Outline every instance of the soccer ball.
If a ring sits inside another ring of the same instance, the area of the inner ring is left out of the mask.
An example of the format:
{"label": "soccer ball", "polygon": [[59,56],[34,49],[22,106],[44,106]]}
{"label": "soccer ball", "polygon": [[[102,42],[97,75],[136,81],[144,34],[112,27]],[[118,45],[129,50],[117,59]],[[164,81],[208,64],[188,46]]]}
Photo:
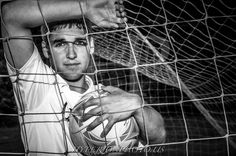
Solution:
{"label": "soccer ball", "polygon": [[[101,133],[108,122],[107,119],[101,124],[91,131],[86,131],[86,127],[96,118],[96,116],[92,117],[85,122],[81,122],[80,119],[83,113],[79,106],[87,101],[91,98],[96,98],[106,96],[110,93],[100,90],[85,95],[81,100],[81,102],[74,107],[70,116],[69,121],[69,130],[71,139],[78,152],[88,155],[103,154],[109,152],[119,152],[127,150],[127,149],[138,145],[139,128],[134,118],[132,117],[125,121],[118,122],[114,124],[112,128],[107,135],[103,138],[99,137]],[[95,107],[93,105],[85,110],[85,113],[91,109]]]}

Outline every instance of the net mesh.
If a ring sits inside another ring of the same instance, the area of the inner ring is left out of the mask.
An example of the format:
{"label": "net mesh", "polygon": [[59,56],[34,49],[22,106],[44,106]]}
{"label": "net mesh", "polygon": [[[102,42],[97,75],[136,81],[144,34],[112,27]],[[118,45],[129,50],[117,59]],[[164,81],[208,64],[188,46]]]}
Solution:
{"label": "net mesh", "polygon": [[[167,133],[166,143],[162,144],[163,151],[154,152],[147,151],[140,154],[145,155],[234,155],[236,152],[236,124],[235,120],[236,110],[235,104],[236,98],[236,76],[235,72],[236,64],[236,35],[235,31],[236,23],[236,8],[231,1],[225,1],[203,0],[199,1],[187,0],[173,1],[175,0],[142,0],[138,1],[132,0],[125,0],[124,4],[127,15],[128,21],[124,26],[118,29],[106,29],[95,26],[89,36],[93,36],[95,40],[95,52],[93,56],[94,64],[89,75],[93,77],[96,84],[99,84],[116,86],[127,91],[137,93],[142,96],[146,104],[151,106],[161,113],[165,121],[165,126]],[[0,149],[0,154],[5,155],[9,155],[29,153],[26,146],[25,151],[20,143],[13,148],[8,147],[10,141],[22,142],[16,136],[19,128],[12,128],[16,122],[15,120],[20,114],[15,113],[15,105],[12,99],[12,91],[4,92],[10,88],[8,76],[3,63],[0,78],[0,83],[2,87],[0,109],[2,132],[0,142],[2,146]],[[141,153],[133,152],[128,152],[129,155],[138,155]],[[7,125],[6,120],[12,121],[12,125]],[[144,147],[148,149],[153,146],[148,144]],[[40,40],[41,36],[37,37],[33,36],[36,40]],[[3,55],[1,52],[1,64],[3,60]],[[1,42],[5,39],[1,37]],[[41,151],[33,151],[37,153]]]}

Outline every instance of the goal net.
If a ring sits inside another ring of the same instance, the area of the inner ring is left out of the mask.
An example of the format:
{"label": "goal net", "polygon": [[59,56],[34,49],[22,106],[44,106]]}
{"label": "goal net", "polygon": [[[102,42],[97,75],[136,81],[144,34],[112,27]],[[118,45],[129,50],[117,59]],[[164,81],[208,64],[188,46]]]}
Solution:
{"label": "goal net", "polygon": [[[126,91],[139,94],[145,102],[145,105],[151,106],[159,112],[164,118],[167,135],[165,143],[156,145],[147,144],[144,148],[149,149],[149,147],[160,146],[164,149],[156,152],[147,150],[140,153],[135,153],[129,152],[128,155],[181,155],[192,156],[207,155],[232,156],[236,154],[236,78],[236,34],[235,30],[236,26],[236,6],[234,6],[232,1],[214,0],[201,0],[197,1],[191,0],[125,0],[124,4],[127,15],[128,21],[118,29],[107,29],[94,26],[92,32],[87,33],[95,39],[95,51],[92,56],[93,64],[87,74],[91,76],[96,84],[110,85],[118,87]],[[29,152],[18,143],[16,148],[10,147],[9,139],[14,146],[18,129],[13,128],[19,115],[16,112],[9,81],[9,77],[4,66],[3,55],[1,51],[0,82],[1,87],[0,104],[0,125],[3,131],[0,135],[0,155],[19,155]],[[36,32],[34,37],[35,41],[40,41],[42,36],[38,30],[32,30]],[[7,124],[8,119],[13,124]],[[2,43],[5,38],[1,38]]]}

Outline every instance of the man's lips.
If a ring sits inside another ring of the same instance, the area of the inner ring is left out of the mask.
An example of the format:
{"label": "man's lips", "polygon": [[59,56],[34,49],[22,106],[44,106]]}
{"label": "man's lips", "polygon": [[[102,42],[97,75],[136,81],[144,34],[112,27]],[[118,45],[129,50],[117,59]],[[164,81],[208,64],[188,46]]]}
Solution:
{"label": "man's lips", "polygon": [[65,66],[75,66],[80,65],[80,63],[64,63]]}
{"label": "man's lips", "polygon": [[74,70],[79,68],[80,63],[65,63],[64,66],[69,70]]}

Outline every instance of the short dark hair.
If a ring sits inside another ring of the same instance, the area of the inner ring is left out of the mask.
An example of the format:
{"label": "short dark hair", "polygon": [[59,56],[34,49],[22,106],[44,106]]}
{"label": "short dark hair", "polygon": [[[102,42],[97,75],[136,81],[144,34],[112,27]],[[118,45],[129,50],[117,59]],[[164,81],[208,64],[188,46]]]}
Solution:
{"label": "short dark hair", "polygon": [[[59,21],[48,23],[47,22],[47,26],[45,24],[41,26],[40,31],[41,31],[41,35],[43,35],[42,37],[43,41],[47,42],[47,40],[44,34],[49,33],[47,32],[52,32],[60,29],[67,28],[71,28],[75,26],[79,29],[83,29],[84,30],[84,34],[85,33],[89,32],[88,33],[92,32],[92,23],[87,19],[79,18],[81,19],[75,19]],[[48,26],[48,28],[46,27]]]}

